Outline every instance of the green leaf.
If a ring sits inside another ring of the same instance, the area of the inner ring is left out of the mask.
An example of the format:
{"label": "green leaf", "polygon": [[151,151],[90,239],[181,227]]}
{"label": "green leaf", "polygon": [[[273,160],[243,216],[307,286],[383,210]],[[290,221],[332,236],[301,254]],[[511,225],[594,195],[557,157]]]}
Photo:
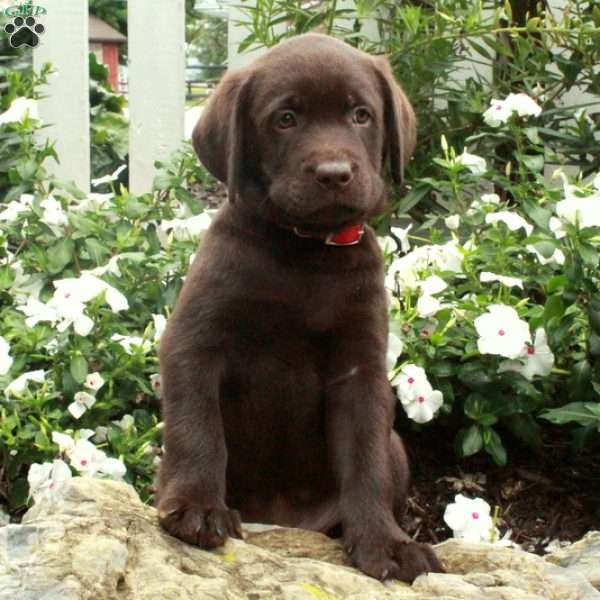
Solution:
{"label": "green leaf", "polygon": [[574,401],[582,401],[591,397],[593,393],[593,389],[591,385],[591,377],[592,373],[590,364],[587,359],[575,364],[572,368],[572,373],[569,382],[569,397]]}
{"label": "green leaf", "polygon": [[395,208],[395,211],[399,214],[405,213],[412,209],[416,205],[428,194],[431,189],[429,185],[418,185],[402,198]]}
{"label": "green leaf", "polygon": [[0,267],[0,290],[8,289],[13,283],[17,274],[15,272],[10,266],[7,265]]}
{"label": "green leaf", "polygon": [[467,397],[464,404],[464,411],[467,416],[481,425],[485,425],[488,426],[496,423],[498,419],[495,413],[496,407],[496,403],[490,397],[477,392],[472,392]]}
{"label": "green leaf", "polygon": [[467,430],[462,439],[461,448],[463,456],[472,456],[481,450],[483,446],[483,439],[480,427],[478,425],[474,424]]}
{"label": "green leaf", "polygon": [[600,421],[600,416],[588,408],[590,403],[578,402],[573,402],[559,408],[545,410],[538,416],[555,424],[561,425],[566,423],[575,422],[585,426],[594,425]]}
{"label": "green leaf", "polygon": [[491,455],[495,463],[500,466],[506,465],[507,459],[507,454],[499,434],[491,428],[486,428],[483,433],[484,447],[486,451]]}
{"label": "green leaf", "polygon": [[542,140],[539,136],[538,129],[535,127],[528,127],[523,130],[523,131],[528,139],[534,144],[542,144]]}
{"label": "green leaf", "polygon": [[88,365],[86,360],[83,356],[79,354],[74,356],[71,360],[70,367],[70,371],[71,375],[76,382],[82,384],[88,374]]}
{"label": "green leaf", "polygon": [[101,243],[95,238],[85,238],[85,245],[91,260],[92,260],[98,265],[103,265],[106,256],[110,255],[110,251]]}
{"label": "green leaf", "polygon": [[63,239],[47,250],[48,264],[48,269],[51,274],[55,274],[60,273],[73,258],[74,250],[75,246],[72,240],[68,239]]}
{"label": "green leaf", "polygon": [[544,311],[543,316],[544,322],[548,323],[551,319],[556,318],[560,319],[563,315],[565,311],[565,306],[561,296],[555,295],[548,298],[544,307]]}
{"label": "green leaf", "polygon": [[437,377],[451,377],[454,373],[454,365],[451,361],[439,360],[431,364],[431,366],[427,369],[429,373]]}
{"label": "green leaf", "polygon": [[515,414],[503,420],[510,429],[513,434],[518,438],[522,440],[530,446],[537,449],[541,448],[542,442],[541,427],[531,415],[527,414]]}
{"label": "green leaf", "polygon": [[486,388],[492,381],[490,377],[482,367],[479,362],[474,362],[472,363],[467,363],[459,367],[458,372],[458,378],[467,388],[474,390],[481,390]]}
{"label": "green leaf", "polygon": [[545,162],[543,156],[537,155],[521,155],[520,159],[525,166],[529,171],[536,172],[540,172],[543,170]]}
{"label": "green leaf", "polygon": [[596,333],[600,335],[600,298],[596,297],[593,297],[590,302],[588,309],[588,316],[590,324],[592,328]]}
{"label": "green leaf", "polygon": [[595,268],[598,266],[599,256],[598,251],[596,247],[590,244],[581,243],[578,247],[579,253],[584,263],[590,267]]}

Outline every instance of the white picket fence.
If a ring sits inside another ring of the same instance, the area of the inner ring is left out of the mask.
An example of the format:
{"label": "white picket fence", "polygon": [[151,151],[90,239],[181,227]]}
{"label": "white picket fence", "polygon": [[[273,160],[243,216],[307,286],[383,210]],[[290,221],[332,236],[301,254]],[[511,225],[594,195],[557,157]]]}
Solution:
{"label": "white picket fence", "polygon": [[[155,160],[163,160],[180,147],[184,134],[185,92],[185,0],[128,0],[128,93],[130,122],[129,139],[129,167],[130,189],[133,193],[143,193],[151,190]],[[47,12],[43,19],[46,30],[41,43],[33,52],[35,69],[50,61],[56,69],[43,93],[47,96],[39,102],[40,117],[49,126],[40,131],[40,138],[55,140],[60,163],[51,163],[48,168],[59,178],[73,181],[84,191],[89,191],[90,174],[88,39],[88,0],[46,0]],[[252,60],[257,53],[237,54],[238,43],[248,34],[242,22],[248,17],[238,8],[239,0],[221,0],[227,7],[229,15],[228,38],[229,66],[238,66]],[[550,5],[559,11],[566,0],[551,0]],[[353,0],[339,0],[338,7],[353,7]],[[368,33],[372,38],[376,29],[367,24]],[[255,0],[245,0],[246,5]]]}

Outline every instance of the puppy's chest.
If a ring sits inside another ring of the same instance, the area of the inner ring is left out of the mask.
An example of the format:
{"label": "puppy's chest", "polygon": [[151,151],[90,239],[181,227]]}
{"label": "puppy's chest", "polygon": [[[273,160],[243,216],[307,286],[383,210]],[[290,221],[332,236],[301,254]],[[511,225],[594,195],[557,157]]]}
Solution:
{"label": "puppy's chest", "polygon": [[314,278],[308,288],[302,312],[306,328],[312,332],[324,332],[344,326],[352,316],[355,311],[365,304],[370,294],[370,287],[363,277],[337,277],[329,275]]}

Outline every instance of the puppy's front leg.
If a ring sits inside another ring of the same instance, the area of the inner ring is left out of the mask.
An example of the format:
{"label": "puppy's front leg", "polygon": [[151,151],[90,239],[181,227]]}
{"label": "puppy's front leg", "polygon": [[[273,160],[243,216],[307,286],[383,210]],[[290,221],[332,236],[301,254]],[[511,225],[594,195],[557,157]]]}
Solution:
{"label": "puppy's front leg", "polygon": [[[394,494],[404,492],[393,489],[392,460],[404,459],[392,453],[391,436],[395,402],[386,374],[382,352],[373,336],[366,336],[360,344],[360,333],[353,329],[351,340],[336,340],[336,352],[332,360],[332,378],[327,391],[327,427],[334,472],[338,480],[341,514],[345,545],[355,565],[365,573],[378,579],[395,578],[410,582],[421,573],[431,571],[443,571],[442,566],[429,546],[413,542],[398,526],[393,513]],[[406,463],[398,468],[407,468]]]}
{"label": "puppy's front leg", "polygon": [[227,457],[219,400],[219,391],[223,360],[219,353],[190,351],[181,341],[185,334],[173,335],[168,330],[161,342],[161,368],[163,384],[163,406],[165,454],[160,466],[158,498],[159,522],[169,533],[187,542],[209,548],[222,545],[229,536],[242,538],[240,518],[237,512],[229,510],[225,504],[225,476]]}

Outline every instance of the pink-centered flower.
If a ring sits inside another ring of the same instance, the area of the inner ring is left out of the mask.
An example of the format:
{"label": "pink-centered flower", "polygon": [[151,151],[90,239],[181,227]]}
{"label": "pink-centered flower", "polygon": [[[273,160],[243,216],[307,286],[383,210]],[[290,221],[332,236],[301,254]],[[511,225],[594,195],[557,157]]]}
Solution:
{"label": "pink-centered flower", "polygon": [[517,358],[525,345],[531,341],[528,323],[519,318],[518,314],[514,308],[510,306],[497,304],[488,306],[488,312],[476,318],[474,324],[479,335],[478,346],[480,354],[493,354],[512,359]]}
{"label": "pink-centered flower", "polygon": [[490,505],[481,498],[470,499],[461,494],[455,495],[455,502],[447,505],[444,515],[444,520],[453,532],[453,537],[463,539],[472,542],[492,542],[497,536],[497,531],[494,526],[492,517],[490,515]]}
{"label": "pink-centered flower", "polygon": [[543,328],[538,328],[535,333],[535,338],[534,343],[524,346],[519,356],[514,360],[504,361],[499,365],[498,372],[509,371],[515,371],[520,373],[527,379],[531,381],[536,375],[541,376],[548,376],[551,372],[554,365],[554,355],[548,345],[546,333]]}
{"label": "pink-centered flower", "polygon": [[443,394],[438,390],[434,390],[427,378],[424,369],[413,364],[409,364],[404,366],[394,381],[397,385],[399,397],[403,407],[408,417],[418,423],[425,423],[433,419],[435,415],[443,403]]}

